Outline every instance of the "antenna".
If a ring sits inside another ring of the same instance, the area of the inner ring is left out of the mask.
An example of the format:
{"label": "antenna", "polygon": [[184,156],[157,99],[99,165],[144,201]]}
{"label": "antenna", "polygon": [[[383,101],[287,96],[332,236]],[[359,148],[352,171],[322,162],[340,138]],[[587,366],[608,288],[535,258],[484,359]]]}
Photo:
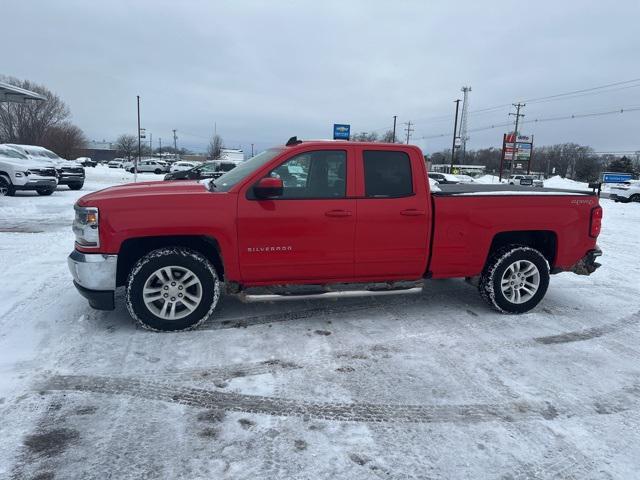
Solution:
{"label": "antenna", "polygon": [[467,131],[468,113],[469,103],[468,94],[473,89],[469,86],[464,86],[460,89],[463,93],[463,104],[461,116],[460,125],[459,136],[461,141],[462,157],[462,163],[466,155],[466,143],[469,138]]}

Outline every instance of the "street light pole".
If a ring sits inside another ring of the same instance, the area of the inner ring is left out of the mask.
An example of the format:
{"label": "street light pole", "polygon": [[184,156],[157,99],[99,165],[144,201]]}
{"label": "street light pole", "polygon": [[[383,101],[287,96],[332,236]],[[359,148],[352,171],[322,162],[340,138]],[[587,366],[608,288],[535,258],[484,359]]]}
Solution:
{"label": "street light pole", "polygon": [[457,126],[459,107],[460,99],[458,99],[453,102],[456,103],[455,116],[453,133],[452,148],[451,159],[450,172],[449,171],[450,175],[453,171],[455,155],[455,149]]}
{"label": "street light pole", "polygon": [[134,182],[137,182],[138,165],[140,161],[141,155],[141,149],[140,126],[140,97],[138,94],[137,99],[137,116],[138,138],[138,156],[134,166]]}
{"label": "street light pole", "polygon": [[393,143],[397,142],[396,141],[396,127],[397,115],[394,115],[393,118]]}

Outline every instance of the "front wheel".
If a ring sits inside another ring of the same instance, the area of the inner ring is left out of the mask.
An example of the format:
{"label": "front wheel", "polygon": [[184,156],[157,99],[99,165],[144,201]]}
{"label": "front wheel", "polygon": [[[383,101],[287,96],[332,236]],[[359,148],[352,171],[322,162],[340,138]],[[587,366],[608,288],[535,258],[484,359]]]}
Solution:
{"label": "front wheel", "polygon": [[13,196],[15,192],[15,189],[11,182],[7,177],[0,175],[0,196]]}
{"label": "front wheel", "polygon": [[482,297],[494,308],[503,313],[524,313],[534,308],[543,298],[547,290],[549,282],[549,266],[547,261],[540,251],[526,246],[512,245],[497,250],[490,258],[481,276],[478,288]]}
{"label": "front wheel", "polygon": [[35,191],[37,191],[38,195],[45,196],[53,195],[54,189],[48,188],[39,188]]}
{"label": "front wheel", "polygon": [[630,202],[640,202],[640,194],[633,194],[629,199]]}
{"label": "front wheel", "polygon": [[126,303],[130,314],[144,328],[160,331],[176,331],[196,328],[210,316],[217,305],[220,294],[220,283],[215,267],[201,253],[182,247],[156,249],[142,257],[134,266],[128,278],[126,289]]}
{"label": "front wheel", "polygon": [[84,182],[80,182],[82,183],[72,183],[68,185],[69,189],[74,190],[79,190],[83,188]]}
{"label": "front wheel", "polygon": [[160,174],[164,172],[160,169],[155,169],[154,172],[156,174]]}

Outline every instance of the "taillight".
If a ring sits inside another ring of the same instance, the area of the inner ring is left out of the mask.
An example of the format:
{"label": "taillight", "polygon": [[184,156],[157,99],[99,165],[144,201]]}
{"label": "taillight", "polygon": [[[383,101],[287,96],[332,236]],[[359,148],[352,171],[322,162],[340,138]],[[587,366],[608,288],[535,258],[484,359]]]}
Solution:
{"label": "taillight", "polygon": [[589,234],[592,238],[596,238],[600,234],[603,212],[602,208],[599,206],[592,208],[591,213]]}

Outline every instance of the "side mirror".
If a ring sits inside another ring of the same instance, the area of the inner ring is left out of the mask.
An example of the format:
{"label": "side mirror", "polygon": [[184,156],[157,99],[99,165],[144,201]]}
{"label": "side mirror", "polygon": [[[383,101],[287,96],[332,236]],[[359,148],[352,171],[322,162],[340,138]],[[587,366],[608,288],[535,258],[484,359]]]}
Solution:
{"label": "side mirror", "polygon": [[279,178],[270,177],[266,177],[261,179],[258,183],[254,185],[253,190],[255,197],[261,199],[267,199],[277,197],[283,195],[283,181]]}

